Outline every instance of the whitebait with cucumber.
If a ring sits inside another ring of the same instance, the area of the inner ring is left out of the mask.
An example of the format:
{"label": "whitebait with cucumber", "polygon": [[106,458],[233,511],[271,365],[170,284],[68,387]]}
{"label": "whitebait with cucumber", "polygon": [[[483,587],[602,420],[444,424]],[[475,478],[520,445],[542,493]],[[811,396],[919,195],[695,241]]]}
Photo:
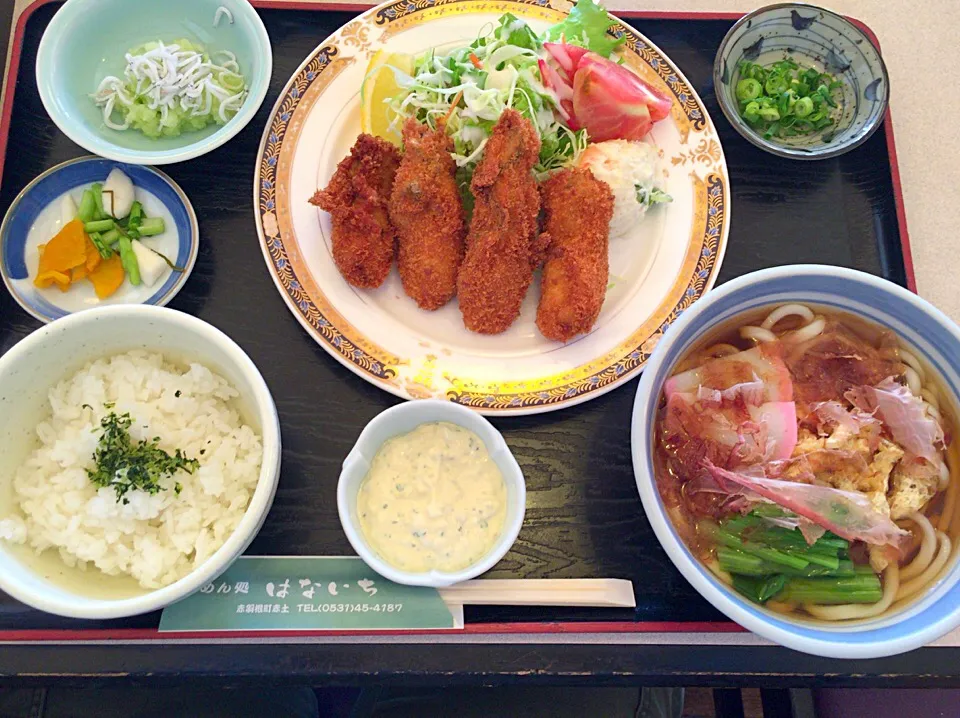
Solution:
{"label": "whitebait with cucumber", "polygon": [[239,111],[248,95],[248,88],[235,55],[227,50],[209,54],[201,45],[182,39],[173,43],[151,42],[133,49],[125,55],[126,62],[123,77],[109,76],[102,80],[92,98],[103,113],[103,122],[107,127],[117,130],[135,129],[150,137],[177,136],[184,131],[199,130],[211,124],[225,125]]}

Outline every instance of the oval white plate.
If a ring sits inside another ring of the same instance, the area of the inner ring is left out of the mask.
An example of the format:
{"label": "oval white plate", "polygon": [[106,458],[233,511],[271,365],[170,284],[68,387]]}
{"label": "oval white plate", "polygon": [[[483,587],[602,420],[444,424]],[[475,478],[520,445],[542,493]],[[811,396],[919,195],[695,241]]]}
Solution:
{"label": "oval white plate", "polygon": [[593,332],[563,345],[541,337],[534,323],[539,293],[537,280],[527,295],[521,316],[506,333],[492,337],[467,332],[455,301],[436,312],[423,312],[403,293],[396,268],[382,287],[372,291],[354,289],[341,277],[331,258],[329,216],[307,203],[317,188],[324,187],[360,132],[359,89],[371,56],[379,49],[416,53],[439,44],[470,43],[482,29],[508,11],[524,19],[537,33],[562,19],[570,5],[559,0],[479,2],[470,0],[408,2],[403,0],[378,6],[342,27],[311,54],[286,85],[268,121],[259,152],[254,188],[258,230],[267,265],[289,308],[310,334],[336,359],[365,379],[403,398],[445,397],[487,413],[526,414],[553,410],[594,398],[640,371],[660,335],[676,316],[712,286],[723,257],[729,225],[729,182],[719,137],[700,99],[666,56],[633,29],[621,24],[615,31],[628,37],[623,54],[627,66],[674,97],[672,117],[655,125],[650,138],[661,149],[662,186],[675,200],[652,211],[632,236],[610,241],[612,284]]}

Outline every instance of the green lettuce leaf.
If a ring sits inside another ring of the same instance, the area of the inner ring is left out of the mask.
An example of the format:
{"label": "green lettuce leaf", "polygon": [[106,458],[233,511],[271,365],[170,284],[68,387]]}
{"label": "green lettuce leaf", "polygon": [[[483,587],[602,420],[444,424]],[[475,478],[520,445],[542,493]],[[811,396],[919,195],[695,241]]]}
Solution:
{"label": "green lettuce leaf", "polygon": [[609,57],[615,49],[627,41],[625,37],[614,38],[607,35],[607,30],[616,24],[603,7],[592,0],[579,0],[564,21],[548,29],[544,38],[549,41],[558,41],[562,36],[565,42],[584,47],[605,57]]}
{"label": "green lettuce leaf", "polygon": [[539,38],[523,20],[510,13],[506,13],[499,18],[499,26],[496,31],[496,36],[506,44],[532,50],[539,50],[542,44]]}

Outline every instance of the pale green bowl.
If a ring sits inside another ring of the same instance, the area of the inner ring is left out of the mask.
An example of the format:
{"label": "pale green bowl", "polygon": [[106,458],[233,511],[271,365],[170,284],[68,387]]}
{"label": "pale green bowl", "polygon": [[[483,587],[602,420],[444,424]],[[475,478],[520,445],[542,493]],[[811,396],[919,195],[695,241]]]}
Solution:
{"label": "pale green bowl", "polygon": [[[217,148],[238,133],[253,117],[266,95],[272,71],[272,48],[262,21],[247,0],[68,0],[52,19],[40,42],[36,68],[37,84],[44,108],[63,133],[88,151],[113,160],[137,164],[167,164],[191,159]],[[249,95],[239,112],[223,126],[213,125],[199,131],[186,131],[177,137],[152,139],[133,129],[118,131],[104,126],[101,111],[90,97],[105,75],[122,76],[125,53],[137,45],[156,40],[171,42],[182,37],[201,43],[209,51],[228,50],[234,53],[249,87]],[[222,12],[217,27],[213,25],[219,7],[227,8],[233,22]]]}

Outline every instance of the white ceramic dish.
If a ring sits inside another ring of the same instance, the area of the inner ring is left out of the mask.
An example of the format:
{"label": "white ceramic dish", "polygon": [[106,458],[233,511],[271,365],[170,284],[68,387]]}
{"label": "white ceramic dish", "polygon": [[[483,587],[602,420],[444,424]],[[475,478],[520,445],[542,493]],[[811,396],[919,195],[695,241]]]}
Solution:
{"label": "white ceramic dish", "polygon": [[[714,86],[721,109],[733,127],[752,144],[775,155],[789,159],[812,160],[836,157],[859,146],[868,140],[880,125],[885,115],[889,93],[889,78],[885,64],[870,32],[860,25],[826,9],[800,2],[784,2],[760,8],[742,17],[728,32],[719,46],[714,67]],[[787,57],[832,74],[844,83],[840,92],[837,125],[821,132],[792,138],[767,140],[741,117],[736,92],[740,62],[746,60],[766,66]]]}
{"label": "white ceramic dish", "polygon": [[677,362],[708,330],[760,307],[796,302],[812,304],[858,316],[871,323],[889,329],[942,379],[941,387],[956,408],[960,401],[960,329],[946,315],[913,293],[890,282],[868,274],[835,266],[793,265],[759,271],[738,278],[707,294],[682,316],[661,339],[639,383],[632,421],[632,452],[636,479],[645,514],[664,549],[685,578],[713,605],[737,623],[766,638],[796,650],[827,657],[864,659],[893,655],[920,647],[960,626],[960,565],[955,551],[949,563],[919,599],[892,609],[876,618],[852,622],[825,622],[785,616],[754,604],[717,579],[687,548],[667,515],[654,479],[652,450],[654,423],[664,382]]}
{"label": "white ceramic dish", "polygon": [[[199,227],[193,207],[183,190],[166,174],[152,167],[120,164],[98,157],[82,157],[67,161],[49,169],[30,182],[13,201],[0,226],[0,275],[11,294],[23,309],[41,321],[48,322],[72,313],[100,306],[137,303],[165,306],[178,294],[190,276],[199,251]],[[137,200],[142,201],[146,215],[163,218],[166,228],[159,236],[142,239],[148,247],[164,254],[184,271],[165,271],[153,287],[131,285],[127,279],[110,298],[98,299],[90,281],[77,282],[66,293],[53,286],[41,289],[34,285],[39,263],[39,245],[48,242],[63,226],[60,208],[61,197],[69,194],[78,205],[83,191],[95,182],[103,182],[111,171],[119,167],[135,184]]]}
{"label": "white ceramic dish", "polygon": [[121,305],[87,310],[52,322],[29,335],[0,357],[0,515],[9,514],[13,501],[12,476],[36,444],[35,427],[48,413],[47,392],[56,382],[71,375],[89,361],[136,348],[152,349],[175,361],[198,361],[225,378],[241,394],[237,405],[245,421],[262,433],[263,455],[259,481],[246,512],[233,534],[209,559],[184,578],[159,590],[141,588],[132,578],[112,577],[93,570],[84,572],[67,566],[54,551],[38,555],[26,548],[0,541],[0,589],[18,600],[46,612],[77,618],[111,619],[158,610],[189,595],[217,577],[245,550],[260,528],[270,508],[278,482],[281,448],[278,416],[270,391],[253,362],[227,335],[201,320],[170,309],[144,305]]}
{"label": "white ceramic dish", "polygon": [[639,373],[657,336],[680,313],[713,285],[724,256],[731,215],[730,185],[720,138],[703,102],[673,62],[633,28],[622,23],[615,29],[625,37],[622,55],[626,67],[673,98],[672,114],[654,126],[647,138],[661,150],[660,185],[674,200],[651,211],[634,230],[609,242],[609,264],[613,275],[600,316],[591,332],[564,344],[545,339],[535,326],[539,281],[536,277],[515,323],[502,335],[481,335],[466,330],[456,299],[436,311],[421,310],[404,292],[396,268],[377,290],[356,290],[343,279],[331,258],[331,216],[307,202],[317,189],[325,187],[360,133],[360,88],[373,52],[418,52],[470,43],[508,11],[539,32],[564,19],[572,5],[565,0],[532,3],[515,0],[490,4],[455,0],[439,3],[385,3],[348,22],[307,57],[279,95],[265,129],[255,166],[254,201],[261,248],[273,278],[290,311],[324,349],[358,376],[404,399],[445,398],[489,414],[529,414],[559,409],[593,399]]}
{"label": "white ceramic dish", "polygon": [[[37,89],[45,109],[59,129],[69,138],[90,152],[121,163],[158,165],[179,162],[201,156],[228,142],[252,120],[267,94],[271,77],[273,56],[270,38],[260,17],[248,0],[167,0],[152,2],[124,0],[67,0],[57,12],[46,28],[37,51],[36,71]],[[135,130],[113,130],[104,125],[102,112],[89,97],[105,76],[123,76],[126,54],[135,46],[157,40],[170,43],[182,38],[201,44],[209,52],[229,51],[236,57],[250,92],[239,111],[224,125],[211,125],[200,131],[186,131],[177,136],[152,139]]]}
{"label": "white ceramic dish", "polygon": [[[376,572],[393,582],[409,585],[443,587],[476,577],[493,567],[509,550],[518,536],[525,514],[525,481],[521,470],[502,436],[491,423],[472,410],[444,400],[420,400],[397,405],[381,413],[366,426],[344,462],[338,485],[337,496],[338,510],[342,526],[351,544],[360,557]],[[415,573],[397,569],[380,558],[367,542],[359,526],[356,509],[358,490],[369,470],[371,461],[386,440],[407,433],[424,423],[440,421],[454,423],[477,434],[485,444],[490,456],[500,470],[506,486],[507,498],[506,517],[500,537],[487,554],[475,564],[456,572],[435,571]]]}

